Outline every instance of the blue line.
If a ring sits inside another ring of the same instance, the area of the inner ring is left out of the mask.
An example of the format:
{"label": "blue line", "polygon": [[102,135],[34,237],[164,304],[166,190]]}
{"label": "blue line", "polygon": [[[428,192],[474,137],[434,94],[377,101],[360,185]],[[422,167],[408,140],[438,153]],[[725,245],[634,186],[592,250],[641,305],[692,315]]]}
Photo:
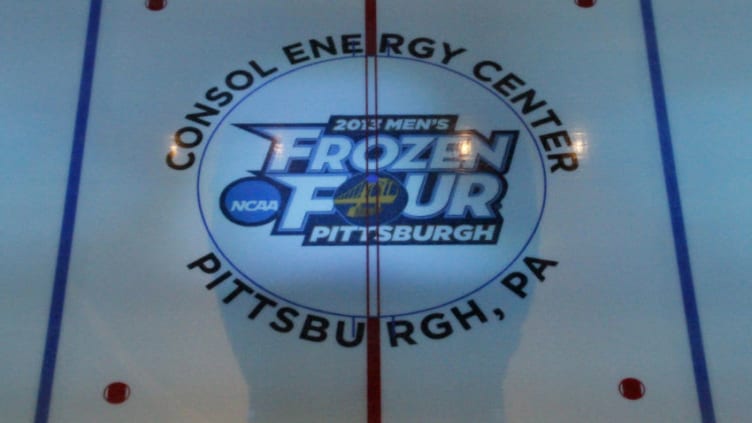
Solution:
{"label": "blue line", "polygon": [[641,0],[642,15],[654,102],[666,188],[669,203],[674,241],[689,339],[698,398],[703,423],[715,423],[715,416],[703,343],[699,315],[696,302],[694,286],[690,262],[679,189],[674,159],[671,135],[664,89],[653,13],[651,0]]}
{"label": "blue line", "polygon": [[61,231],[58,252],[43,360],[36,407],[35,423],[44,423],[48,421],[62,319],[75,220],[88,118],[99,26],[101,7],[101,0],[92,0],[90,6],[85,48],[73,140]]}

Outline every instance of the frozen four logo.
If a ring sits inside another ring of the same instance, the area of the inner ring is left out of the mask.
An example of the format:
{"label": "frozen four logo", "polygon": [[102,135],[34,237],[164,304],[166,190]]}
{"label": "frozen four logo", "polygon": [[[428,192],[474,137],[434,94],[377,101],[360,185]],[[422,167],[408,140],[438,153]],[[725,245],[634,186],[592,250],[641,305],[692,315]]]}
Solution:
{"label": "frozen four logo", "polygon": [[456,130],[458,115],[384,115],[376,117],[335,115],[328,122],[317,124],[282,123],[270,124],[234,123],[236,127],[247,131],[248,142],[267,142],[269,146],[262,168],[249,171],[251,175],[241,175],[223,189],[219,196],[219,205],[225,217],[239,226],[257,226],[272,223],[271,235],[303,235],[302,245],[357,245],[375,241],[383,245],[428,244],[496,244],[504,222],[501,212],[501,203],[507,188],[505,176],[511,163],[519,134],[517,130],[493,130],[489,135],[473,130]]}

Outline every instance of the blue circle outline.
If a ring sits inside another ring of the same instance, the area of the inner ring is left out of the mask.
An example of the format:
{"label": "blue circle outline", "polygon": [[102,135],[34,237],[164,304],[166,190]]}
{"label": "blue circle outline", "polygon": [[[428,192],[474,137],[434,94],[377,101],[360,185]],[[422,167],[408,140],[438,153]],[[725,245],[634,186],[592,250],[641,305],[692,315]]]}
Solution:
{"label": "blue circle outline", "polygon": [[539,215],[531,233],[516,256],[500,271],[493,276],[489,280],[470,291],[446,302],[414,311],[373,316],[369,316],[365,314],[350,314],[331,311],[305,305],[282,296],[268,289],[248,276],[235,265],[227,256],[221,248],[209,229],[203,209],[200,192],[201,171],[206,153],[217,132],[229,115],[252,95],[266,86],[280,78],[309,67],[341,60],[362,59],[366,57],[362,54],[321,60],[296,67],[275,76],[265,81],[242,97],[228,110],[216,124],[205,144],[199,162],[196,181],[196,192],[201,220],[213,245],[230,266],[252,284],[266,293],[287,303],[306,310],[327,315],[355,319],[365,319],[375,317],[392,320],[398,317],[404,317],[424,313],[438,309],[465,299],[483,289],[492,283],[516,263],[525,251],[537,233],[545,210],[547,199],[547,176],[544,158],[535,136],[525,120],[504,98],[480,81],[446,66],[414,58],[385,55],[378,55],[378,59],[391,59],[411,61],[439,68],[471,81],[487,91],[503,103],[517,118],[521,122],[531,138],[538,154],[543,171],[543,195]]}

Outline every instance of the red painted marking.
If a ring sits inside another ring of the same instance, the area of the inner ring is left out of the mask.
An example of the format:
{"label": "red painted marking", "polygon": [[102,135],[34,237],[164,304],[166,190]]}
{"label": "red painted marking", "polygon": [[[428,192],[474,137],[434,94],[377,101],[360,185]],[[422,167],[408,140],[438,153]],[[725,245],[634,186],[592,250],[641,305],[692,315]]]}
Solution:
{"label": "red painted marking", "polygon": [[[374,92],[373,96],[374,106],[373,117],[374,121],[378,121],[379,111],[379,98],[378,94],[379,88],[379,69],[378,64],[379,62],[374,41],[374,54],[373,58],[374,68]],[[377,238],[375,245],[376,249],[376,316],[381,317],[381,309],[380,268],[380,243]],[[374,131],[375,146],[378,151],[379,145],[379,129],[377,125]],[[380,221],[380,213],[376,213],[375,219],[376,233],[379,233]],[[376,210],[380,210],[380,196],[381,192],[379,188],[376,197]],[[378,177],[380,171],[379,160],[378,155],[375,160],[375,172]],[[374,24],[374,40],[376,37]],[[375,5],[374,12],[375,14]]]}
{"label": "red painted marking", "polygon": [[639,379],[633,378],[625,378],[620,382],[619,386],[619,390],[622,396],[627,399],[632,400],[638,400],[642,398],[645,394],[646,390],[644,385]]}
{"label": "red painted marking", "polygon": [[595,6],[597,0],[575,0],[575,4],[583,8],[589,8]]}
{"label": "red painted marking", "polygon": [[106,401],[111,404],[120,404],[125,402],[129,398],[130,394],[130,387],[126,383],[120,382],[113,382],[104,389],[103,396]]}
{"label": "red painted marking", "polygon": [[165,8],[167,4],[167,0],[146,0],[146,5],[147,9],[154,11],[159,11]]}
{"label": "red painted marking", "polygon": [[380,319],[376,317],[371,317],[367,319],[367,360],[368,364],[367,369],[367,409],[368,423],[381,423],[381,353],[380,330]]}
{"label": "red painted marking", "polygon": [[[382,395],[381,372],[380,305],[380,274],[379,243],[376,241],[376,275],[375,279],[376,293],[376,307],[375,314],[371,309],[371,282],[370,237],[367,237],[366,244],[366,343],[367,355],[366,359],[367,373],[367,423],[381,423],[382,419],[381,402]],[[377,18],[377,11],[376,0],[365,0],[365,112],[366,118],[376,118],[378,114]],[[369,111],[369,57],[373,57],[374,69],[373,75],[374,89],[373,95],[374,107],[373,116]],[[369,213],[366,219],[366,232],[371,222]],[[368,168],[368,161],[366,157],[366,174],[370,175],[371,169]],[[376,140],[376,146],[378,146],[378,128],[374,132]],[[376,164],[375,174],[378,175],[378,160]],[[377,214],[376,221],[377,233],[379,223]],[[370,135],[367,130],[365,135],[367,141]],[[377,195],[376,199],[377,207],[380,200]],[[367,144],[366,153],[370,149]]]}
{"label": "red painted marking", "polygon": [[376,0],[366,0],[365,5],[365,51],[367,56],[375,56],[377,53],[377,17]]}

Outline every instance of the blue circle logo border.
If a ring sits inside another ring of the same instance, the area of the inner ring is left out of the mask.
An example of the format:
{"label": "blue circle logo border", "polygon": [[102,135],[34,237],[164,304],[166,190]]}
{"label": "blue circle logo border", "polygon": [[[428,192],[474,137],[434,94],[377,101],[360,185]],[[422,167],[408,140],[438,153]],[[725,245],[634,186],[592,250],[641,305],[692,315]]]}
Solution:
{"label": "blue circle logo border", "polygon": [[[321,60],[296,67],[280,74],[266,81],[246,94],[223,115],[212,131],[202,151],[197,173],[196,192],[200,216],[203,224],[212,243],[218,252],[234,270],[259,289],[276,298],[302,309],[326,315],[357,319],[365,319],[370,316],[363,314],[349,314],[308,306],[281,296],[248,276],[232,261],[222,249],[212,234],[206,219],[200,193],[201,172],[206,152],[211,144],[217,131],[238,106],[245,102],[253,94],[279,79],[298,71],[314,66],[335,61],[359,59],[363,60],[365,56],[361,55],[350,56]],[[520,250],[504,267],[487,281],[468,292],[446,302],[433,306],[413,311],[380,315],[380,319],[392,319],[425,313],[434,310],[438,309],[465,299],[478,292],[496,280],[518,261],[537,233],[544,214],[546,205],[548,184],[544,158],[539,145],[534,142],[543,171],[543,194],[539,214],[532,231]],[[487,91],[501,101],[517,118],[523,124],[531,139],[535,140],[534,134],[521,116],[504,98],[476,79],[443,65],[413,58],[384,55],[379,55],[378,59],[405,60],[439,68],[471,81]]]}

